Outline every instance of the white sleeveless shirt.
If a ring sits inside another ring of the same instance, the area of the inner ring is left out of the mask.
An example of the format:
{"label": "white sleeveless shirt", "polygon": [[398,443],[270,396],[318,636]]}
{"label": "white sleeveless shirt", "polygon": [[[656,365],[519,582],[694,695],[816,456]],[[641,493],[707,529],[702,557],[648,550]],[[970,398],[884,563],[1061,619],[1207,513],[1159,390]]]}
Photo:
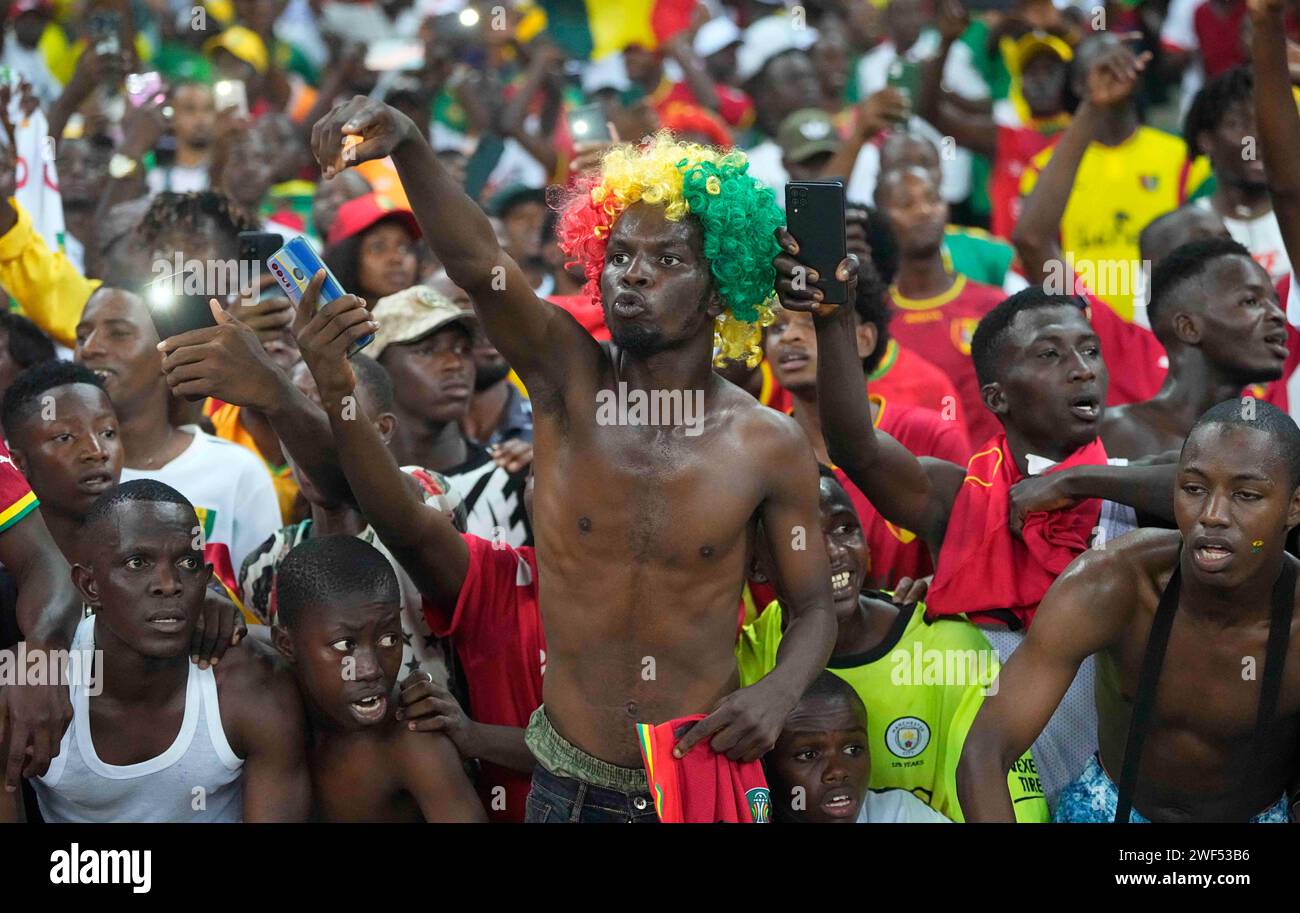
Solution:
{"label": "white sleeveless shirt", "polygon": [[[124,766],[106,764],[96,753],[91,736],[89,697],[86,675],[69,675],[73,718],[46,775],[32,781],[44,820],[57,823],[138,822],[217,823],[242,821],[242,760],[233,752],[222,729],[214,670],[201,670],[189,662],[184,712],[179,731],[171,747],[152,759]],[[80,621],[71,651],[94,651],[94,615]],[[81,652],[88,667],[90,652]]]}

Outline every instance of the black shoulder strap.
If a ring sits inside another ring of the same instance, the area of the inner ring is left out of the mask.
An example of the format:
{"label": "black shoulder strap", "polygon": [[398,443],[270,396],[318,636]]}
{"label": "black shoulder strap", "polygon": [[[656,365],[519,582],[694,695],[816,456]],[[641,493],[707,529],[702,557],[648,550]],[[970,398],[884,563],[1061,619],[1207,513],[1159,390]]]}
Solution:
{"label": "black shoulder strap", "polygon": [[1297,570],[1289,555],[1284,555],[1282,571],[1274,588],[1269,636],[1254,739],[1256,752],[1261,750],[1268,740],[1269,733],[1276,721],[1276,714],[1290,639],[1290,632],[1293,615],[1297,577]]}
{"label": "black shoulder strap", "polygon": [[[1120,781],[1115,823],[1128,823],[1147,725],[1154,702],[1156,689],[1178,602],[1180,587],[1180,566],[1176,565],[1158,605],[1149,636],[1130,723]],[[1269,734],[1275,723],[1293,616],[1297,573],[1294,563],[1286,556],[1272,595],[1272,606],[1265,664],[1253,742],[1254,751],[1258,752],[1267,743]]]}
{"label": "black shoulder strap", "polygon": [[1136,781],[1149,720],[1154,704],[1160,674],[1178,604],[1181,585],[1180,548],[1173,572],[1160,598],[1148,637],[1130,721],[1119,785],[1115,823],[1128,823]]}

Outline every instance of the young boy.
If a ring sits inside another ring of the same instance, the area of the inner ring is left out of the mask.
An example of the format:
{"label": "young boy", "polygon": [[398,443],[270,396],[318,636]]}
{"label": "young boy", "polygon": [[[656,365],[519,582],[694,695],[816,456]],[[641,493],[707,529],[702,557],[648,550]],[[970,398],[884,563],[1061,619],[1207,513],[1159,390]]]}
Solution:
{"label": "young boy", "polygon": [[293,549],[278,569],[277,586],[278,618],[271,635],[278,650],[294,666],[310,720],[308,758],[316,799],[316,817],[329,821],[406,822],[486,822],[485,812],[465,773],[454,744],[442,734],[411,731],[394,717],[398,704],[396,685],[401,668],[403,643],[398,582],[390,564],[376,548],[355,537],[334,535],[308,539]]}
{"label": "young boy", "polygon": [[[189,661],[192,630],[201,611],[213,568],[203,561],[197,516],[192,505],[173,488],[153,480],[137,480],[112,488],[94,503],[81,528],[85,543],[72,570],[73,582],[94,613],[80,622],[70,652],[82,662],[71,666],[69,677],[73,719],[46,774],[33,780],[43,818],[48,822],[215,822],[304,820],[310,805],[309,782],[304,763],[304,723],[301,704],[291,676],[275,668],[272,658],[250,649],[229,650],[218,668],[200,668]],[[16,820],[15,793],[0,793],[0,821]]]}
{"label": "young boy", "polygon": [[[963,821],[956,790],[956,769],[965,737],[998,671],[997,656],[979,629],[960,617],[927,623],[924,603],[896,606],[888,594],[863,590],[871,558],[854,504],[832,471],[822,466],[819,495],[821,528],[832,571],[833,594],[838,626],[836,643],[826,668],[847,682],[870,710],[869,737],[872,779],[878,786],[905,789],[949,819]],[[779,600],[768,605],[752,623],[743,627],[736,651],[742,686],[750,685],[771,670],[782,637],[783,607]],[[1048,814],[1032,756],[1027,750],[1013,765],[1006,780],[1020,822],[1046,822]]]}
{"label": "young boy", "polygon": [[870,790],[872,762],[868,745],[866,708],[852,687],[842,679],[828,671],[821,672],[786,719],[785,728],[764,761],[777,823],[948,823],[946,819],[904,789]]}

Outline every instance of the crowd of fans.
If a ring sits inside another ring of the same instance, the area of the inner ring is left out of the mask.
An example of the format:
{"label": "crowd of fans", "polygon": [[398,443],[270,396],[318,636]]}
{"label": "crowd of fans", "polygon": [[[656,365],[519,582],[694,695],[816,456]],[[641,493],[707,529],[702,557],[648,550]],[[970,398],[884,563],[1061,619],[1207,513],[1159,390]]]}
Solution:
{"label": "crowd of fans", "polygon": [[[0,65],[0,426],[0,765],[0,821],[414,820],[447,821],[1288,821],[1300,796],[1300,665],[1288,664],[1300,510],[1300,296],[1291,273],[1300,235],[1300,5],[1288,0],[483,0],[8,0]],[[785,230],[787,183],[842,182],[845,248],[823,252]],[[348,295],[326,301],[318,274],[295,302],[265,268],[266,249],[304,237]],[[18,656],[95,656],[51,681],[22,680]],[[207,325],[168,336],[159,312],[200,299]],[[679,409],[670,422],[635,412],[629,390]],[[839,303],[812,265],[838,256]]]}

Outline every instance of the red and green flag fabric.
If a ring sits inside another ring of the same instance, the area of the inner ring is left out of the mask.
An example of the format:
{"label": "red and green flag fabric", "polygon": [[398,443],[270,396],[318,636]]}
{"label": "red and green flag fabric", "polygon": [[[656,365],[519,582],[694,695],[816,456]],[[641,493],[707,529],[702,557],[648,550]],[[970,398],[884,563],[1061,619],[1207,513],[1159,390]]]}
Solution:
{"label": "red and green flag fabric", "polygon": [[771,813],[771,798],[760,761],[734,762],[710,749],[707,740],[699,742],[682,758],[674,758],[673,751],[675,744],[693,724],[704,718],[702,713],[656,725],[637,723],[636,728],[650,788],[660,820],[665,823],[769,823]]}

